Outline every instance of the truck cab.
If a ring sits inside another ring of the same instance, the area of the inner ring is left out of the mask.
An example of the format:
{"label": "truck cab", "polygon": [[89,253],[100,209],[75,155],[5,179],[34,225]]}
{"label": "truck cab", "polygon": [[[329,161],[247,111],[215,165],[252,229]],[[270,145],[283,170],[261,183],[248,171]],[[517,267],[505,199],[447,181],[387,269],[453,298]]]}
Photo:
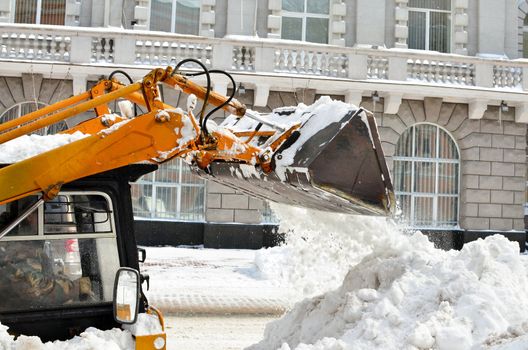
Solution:
{"label": "truck cab", "polygon": [[[133,217],[129,184],[145,174],[155,170],[158,166],[149,164],[133,164],[121,168],[90,176],[65,184],[54,199],[35,207],[38,197],[30,196],[0,206],[0,231],[2,231],[31,206],[36,208],[24,219],[9,231],[0,241],[0,322],[9,327],[9,331],[15,335],[39,336],[43,341],[64,340],[79,334],[90,326],[104,330],[121,326],[114,318],[115,280],[116,272],[124,267],[139,271],[138,253],[133,228]],[[139,293],[139,312],[145,312],[145,302],[143,293]]]}

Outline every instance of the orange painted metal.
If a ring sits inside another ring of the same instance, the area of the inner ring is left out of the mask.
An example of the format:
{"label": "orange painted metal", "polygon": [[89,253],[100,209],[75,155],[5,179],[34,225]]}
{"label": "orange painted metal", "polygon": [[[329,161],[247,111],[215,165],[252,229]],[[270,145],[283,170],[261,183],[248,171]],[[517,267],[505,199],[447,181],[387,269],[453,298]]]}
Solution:
{"label": "orange painted metal", "polygon": [[[180,88],[184,93],[196,95],[199,99],[204,100],[207,91],[206,87],[204,87],[195,83],[183,76],[179,75],[170,76],[170,73],[162,82],[174,87],[176,86]],[[245,115],[246,111],[246,106],[235,99],[232,99],[227,106],[223,108],[230,113],[241,117]],[[226,101],[226,97],[211,90],[208,99],[208,103],[214,106],[218,106],[222,104]]]}
{"label": "orange painted metal", "polygon": [[[17,120],[33,120],[32,123],[21,125],[14,129],[0,135],[0,143],[4,142],[94,108],[97,114],[108,113],[107,103],[120,98],[125,98],[142,105],[146,105],[150,111],[131,119],[116,116],[115,118],[101,115],[84,122],[64,133],[82,132],[88,136],[82,139],[0,169],[0,184],[10,184],[3,187],[0,196],[0,205],[33,193],[42,192],[45,199],[51,199],[57,194],[62,184],[90,175],[102,172],[140,161],[149,161],[157,163],[192,152],[197,164],[204,169],[213,161],[219,160],[263,165],[263,169],[270,169],[268,160],[258,159],[262,149],[250,145],[231,132],[214,130],[208,135],[200,137],[200,128],[191,111],[186,113],[161,101],[158,86],[160,82],[181,88],[184,92],[193,93],[199,98],[205,97],[206,89],[178,75],[171,76],[172,70],[169,66],[166,70],[159,68],[153,70],[140,82],[125,86],[116,81],[102,80],[88,92],[46,107],[44,112],[30,115]],[[234,99],[224,109],[238,115],[243,114],[245,106]],[[218,107],[226,101],[227,97],[212,92],[208,102]],[[250,135],[272,135],[268,132],[254,133]],[[290,130],[279,139],[283,140],[291,134]],[[91,97],[89,101],[79,102]],[[118,128],[114,125],[121,122]],[[277,147],[275,142],[271,148]]]}
{"label": "orange painted metal", "polygon": [[19,127],[19,126],[27,123],[32,122],[46,115],[56,111],[63,108],[71,107],[72,105],[88,99],[91,97],[91,93],[88,91],[61,101],[60,101],[55,104],[43,107],[43,108],[20,117],[0,124],[0,133],[4,132],[10,129]]}
{"label": "orange painted metal", "polygon": [[261,137],[259,136],[269,137],[275,135],[276,131],[242,131],[238,132],[234,132],[234,135],[238,137],[250,137],[252,138],[256,136]]}
{"label": "orange painted metal", "polygon": [[[46,126],[52,125],[57,122],[79,114],[108,102],[127,95],[142,88],[142,83],[135,83],[121,89],[98,97],[92,100],[86,101],[70,107],[53,114],[48,115],[37,120],[29,124],[21,125],[17,128],[9,131],[0,135],[0,144],[21,136],[28,134]],[[49,113],[65,108],[67,105],[65,101],[61,101],[50,106],[52,108]]]}
{"label": "orange painted metal", "polygon": [[[93,99],[94,99],[105,94],[106,90],[108,90],[111,86],[111,82],[107,80],[103,80],[90,89],[91,97]],[[101,104],[94,107],[97,116],[100,116],[105,115],[110,113],[110,109],[109,109],[107,104]]]}
{"label": "orange painted metal", "polygon": [[[166,335],[164,323],[164,319],[163,315],[160,310],[150,305],[147,310],[147,314],[153,315],[157,317],[159,321],[161,326],[162,332],[158,334],[142,335],[135,337],[136,343],[136,350],[166,350]],[[155,342],[158,341],[159,343],[162,338],[163,347],[155,347]]]}
{"label": "orange painted metal", "polygon": [[72,134],[76,132],[80,132],[84,134],[93,134],[112,126],[120,122],[127,120],[127,118],[118,115],[115,114],[111,115],[105,115],[98,117],[93,118],[80,123],[73,127],[60,133],[67,134]]}
{"label": "orange painted metal", "polygon": [[42,191],[45,197],[53,197],[55,187],[79,178],[117,168],[125,165],[147,160],[160,159],[166,160],[167,155],[177,155],[189,151],[190,141],[182,144],[178,142],[183,136],[176,130],[182,130],[183,126],[182,115],[172,114],[170,120],[164,123],[156,122],[155,111],[131,120],[115,129],[102,130],[98,133],[0,169],[0,183],[9,185],[3,186],[0,196],[0,204],[6,203],[23,195]]}

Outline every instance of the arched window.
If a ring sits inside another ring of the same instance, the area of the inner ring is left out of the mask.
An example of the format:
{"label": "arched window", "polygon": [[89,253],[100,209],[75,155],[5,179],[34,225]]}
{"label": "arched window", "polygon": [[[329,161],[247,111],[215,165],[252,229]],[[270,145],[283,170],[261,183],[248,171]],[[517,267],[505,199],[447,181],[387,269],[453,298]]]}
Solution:
{"label": "arched window", "polygon": [[417,228],[454,228],[458,227],[459,175],[460,164],[458,148],[451,136],[443,129],[435,125],[423,123],[414,125],[406,130],[401,136],[397,144],[394,158],[394,177],[395,193],[408,225]]}
{"label": "arched window", "polygon": [[[24,115],[35,111],[48,105],[42,102],[30,101],[26,101],[14,105],[9,108],[3,112],[0,116],[0,124],[20,117]],[[43,135],[48,134],[54,134],[60,131],[67,129],[67,125],[63,120],[57,123],[41,129],[36,131],[35,134]]]}

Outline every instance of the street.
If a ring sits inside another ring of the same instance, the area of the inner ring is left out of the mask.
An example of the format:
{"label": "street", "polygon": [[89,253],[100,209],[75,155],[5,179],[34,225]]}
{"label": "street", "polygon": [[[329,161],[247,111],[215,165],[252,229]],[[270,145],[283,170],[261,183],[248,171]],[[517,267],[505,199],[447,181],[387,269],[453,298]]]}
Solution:
{"label": "street", "polygon": [[225,350],[237,350],[242,349],[261,340],[263,336],[264,328],[267,323],[277,319],[277,317],[267,316],[251,316],[229,315],[224,316],[210,315],[203,315],[199,316],[167,316],[165,319],[168,339],[167,340],[168,350],[186,349],[187,350],[202,350],[206,349]]}

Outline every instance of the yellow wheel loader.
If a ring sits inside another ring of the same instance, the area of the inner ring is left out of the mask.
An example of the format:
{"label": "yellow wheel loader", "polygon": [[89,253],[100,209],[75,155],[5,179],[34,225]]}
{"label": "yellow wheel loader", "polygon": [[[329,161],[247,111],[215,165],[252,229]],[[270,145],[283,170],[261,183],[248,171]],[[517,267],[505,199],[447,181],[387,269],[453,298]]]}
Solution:
{"label": "yellow wheel loader", "polygon": [[[179,69],[194,60],[184,60],[175,67],[153,69],[141,81],[135,82],[124,72],[118,70],[87,91],[0,125],[0,147],[12,140],[93,109],[96,115],[61,133],[76,136],[73,141],[25,159],[0,166],[0,289],[0,320],[15,334],[37,335],[45,340],[66,339],[91,326],[106,329],[122,324],[133,324],[146,314],[159,325],[148,334],[136,333],[136,349],[165,349],[165,339],[162,314],[147,302],[141,287],[146,277],[139,274],[138,253],[132,229],[133,219],[129,183],[156,169],[156,165],[180,156],[202,176],[263,199],[324,210],[356,214],[387,215],[394,206],[393,190],[373,116],[363,109],[322,98],[312,106],[279,108],[266,116],[249,110],[234,98],[236,84],[228,73],[208,69],[198,61],[193,61],[204,70],[185,74]],[[189,96],[186,110],[165,104],[161,98],[159,84],[182,90]],[[211,91],[211,74],[226,74],[234,87],[229,97]],[[210,118],[220,108],[230,114],[220,125],[215,124]],[[110,113],[109,104],[119,100],[123,107],[121,115]],[[192,82],[192,76],[206,74],[207,86],[202,86]],[[115,74],[122,74],[129,78],[128,84],[117,81]],[[197,107],[196,99],[201,99],[201,107]]]}

